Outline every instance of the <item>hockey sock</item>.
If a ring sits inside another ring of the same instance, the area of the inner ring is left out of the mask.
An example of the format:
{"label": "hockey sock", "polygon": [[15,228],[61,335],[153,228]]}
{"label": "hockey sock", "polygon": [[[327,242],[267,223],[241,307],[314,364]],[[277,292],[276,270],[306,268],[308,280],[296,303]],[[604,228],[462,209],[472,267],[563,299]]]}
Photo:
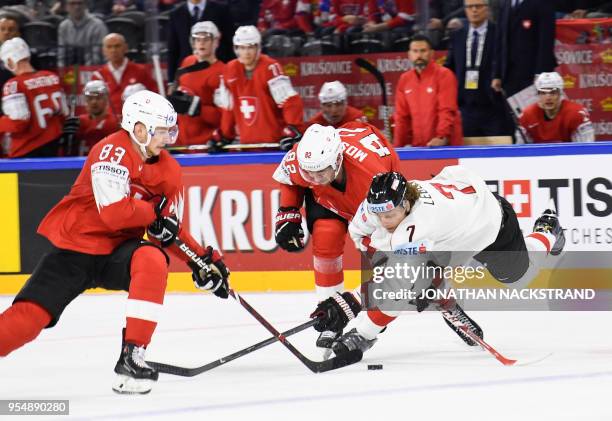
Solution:
{"label": "hockey sock", "polygon": [[25,301],[15,303],[0,315],[0,356],[4,357],[16,349],[35,339],[39,334],[51,321],[51,316],[47,311],[36,303]]}
{"label": "hockey sock", "polygon": [[556,240],[555,236],[551,234],[543,232],[533,232],[525,237],[525,243],[528,251],[535,251],[539,252],[544,251],[550,253],[552,246]]}
{"label": "hockey sock", "polygon": [[160,250],[154,247],[145,246],[137,249],[132,256],[130,275],[131,279],[127,303],[125,341],[140,346],[145,346],[149,344],[157,323],[159,311],[162,307],[167,281],[168,269],[166,259]]}
{"label": "hockey sock", "polygon": [[313,243],[313,265],[315,276],[315,281],[318,299],[321,301],[331,296],[336,292],[341,292],[343,288],[343,260],[342,256],[344,248],[344,242],[346,235],[346,226],[344,222],[336,219],[319,219],[314,222],[312,239]]}
{"label": "hockey sock", "polygon": [[377,309],[367,311],[366,317],[361,317],[356,328],[358,332],[365,338],[369,340],[375,339],[380,332],[391,322],[396,319],[396,316],[390,316]]}

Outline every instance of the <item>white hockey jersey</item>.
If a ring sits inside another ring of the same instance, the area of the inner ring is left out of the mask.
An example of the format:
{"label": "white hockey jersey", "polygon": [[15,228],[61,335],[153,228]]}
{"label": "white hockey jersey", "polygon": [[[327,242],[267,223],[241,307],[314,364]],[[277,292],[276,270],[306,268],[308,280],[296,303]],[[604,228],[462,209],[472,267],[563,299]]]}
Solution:
{"label": "white hockey jersey", "polygon": [[487,186],[483,179],[473,172],[462,166],[448,166],[433,179],[426,181],[410,181],[416,184],[420,192],[420,196],[408,214],[393,233],[389,233],[382,225],[376,215],[368,211],[366,201],[362,202],[355,216],[349,226],[349,233],[358,248],[363,251],[367,250],[368,241],[363,241],[369,237],[369,246],[380,251],[393,251],[406,256],[436,251],[451,252],[455,251],[470,252],[468,258],[482,250],[495,241],[500,229],[502,214],[500,204]]}

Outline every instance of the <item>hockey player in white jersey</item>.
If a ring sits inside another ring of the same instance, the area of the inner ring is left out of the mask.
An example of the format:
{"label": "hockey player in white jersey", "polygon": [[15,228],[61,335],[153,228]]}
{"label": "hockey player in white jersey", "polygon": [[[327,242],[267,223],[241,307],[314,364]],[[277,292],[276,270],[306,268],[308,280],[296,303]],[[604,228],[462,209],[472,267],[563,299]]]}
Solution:
{"label": "hockey player in white jersey", "polygon": [[[504,283],[522,282],[531,275],[536,264],[530,260],[529,252],[544,252],[557,255],[563,250],[565,238],[554,209],[547,209],[537,220],[531,234],[523,237],[515,212],[504,198],[491,192],[482,178],[463,166],[449,166],[430,181],[408,181],[398,172],[381,173],[374,177],[367,198],[362,204],[349,226],[349,232],[358,249],[371,255],[376,251],[395,252],[416,247],[426,248],[430,252],[451,252],[450,260],[433,263],[452,266],[463,265],[473,258],[484,265],[497,280]],[[354,328],[340,337],[332,346],[336,354],[355,349],[367,350],[373,345],[378,335],[399,313],[376,308],[360,315]],[[345,292],[320,303],[313,314],[321,318],[315,328],[319,330],[344,325],[357,315],[357,294]],[[452,300],[434,303],[437,309],[457,318],[481,338],[483,330]],[[452,326],[445,318],[448,325],[469,345],[476,345],[471,339]],[[430,303],[416,303],[420,312]],[[434,281],[432,287],[440,286]]]}

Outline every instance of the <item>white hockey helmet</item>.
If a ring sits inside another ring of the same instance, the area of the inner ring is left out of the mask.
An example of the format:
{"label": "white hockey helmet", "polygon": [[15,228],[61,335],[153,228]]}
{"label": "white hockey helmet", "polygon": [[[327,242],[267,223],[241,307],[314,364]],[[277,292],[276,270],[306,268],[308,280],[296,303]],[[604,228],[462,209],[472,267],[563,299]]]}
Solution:
{"label": "white hockey helmet", "polygon": [[250,25],[246,26],[242,26],[238,27],[233,37],[233,45],[236,46],[261,45],[261,35],[258,29],[255,26]]}
{"label": "white hockey helmet", "polygon": [[107,86],[105,82],[101,80],[91,80],[84,85],[83,92],[84,96],[91,96],[108,95],[108,90]]}
{"label": "white hockey helmet", "polygon": [[322,171],[330,167],[334,170],[334,177],[338,174],[342,165],[343,151],[343,146],[338,133],[332,126],[324,126],[317,124],[312,124],[305,132],[297,148],[297,156],[300,173],[307,181],[312,182],[311,177],[303,171],[315,172]]}
{"label": "white hockey helmet", "polygon": [[30,57],[30,50],[27,44],[23,39],[19,37],[15,37],[6,41],[1,45],[0,50],[0,59],[6,66],[8,69],[8,60],[10,59],[15,67],[18,62],[22,60]]}
{"label": "white hockey helmet", "polygon": [[320,91],[318,95],[319,100],[321,104],[346,101],[347,97],[347,92],[345,86],[341,82],[336,80],[337,81],[327,82],[323,84]]}
{"label": "white hockey helmet", "polygon": [[191,28],[191,37],[194,38],[198,37],[198,34],[206,33],[212,35],[214,39],[220,38],[220,33],[216,25],[211,21],[201,21],[194,24]]}
{"label": "white hockey helmet", "polygon": [[539,75],[535,82],[535,86],[538,91],[548,92],[553,90],[557,90],[562,91],[564,86],[564,82],[561,76],[556,72],[544,72]]}
{"label": "white hockey helmet", "polygon": [[[145,156],[147,155],[146,148],[150,143],[151,139],[155,133],[155,129],[159,127],[168,128],[170,139],[168,143],[174,143],[178,137],[177,114],[170,102],[160,95],[151,91],[146,90],[142,90],[126,98],[122,108],[122,116],[121,127],[127,131],[132,139],[136,142]],[[147,142],[143,144],[136,139],[134,133],[134,127],[139,122],[145,125],[147,132]]]}

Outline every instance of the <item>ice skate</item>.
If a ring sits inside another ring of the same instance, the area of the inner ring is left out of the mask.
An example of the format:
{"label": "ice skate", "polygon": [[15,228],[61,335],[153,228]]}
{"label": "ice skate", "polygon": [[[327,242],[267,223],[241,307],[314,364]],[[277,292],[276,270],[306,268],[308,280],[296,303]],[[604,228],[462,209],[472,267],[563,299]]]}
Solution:
{"label": "ice skate", "polygon": [[144,356],[145,348],[129,343],[123,343],[122,352],[114,370],[117,375],[116,381],[113,385],[113,390],[118,393],[123,394],[145,394],[151,391],[153,382],[157,381],[158,377],[158,372],[146,364]]}
{"label": "ice skate", "polygon": [[323,359],[327,359],[331,357],[332,351],[332,346],[335,341],[342,335],[342,331],[336,332],[328,330],[320,333],[320,334],[316,341],[316,347],[320,349],[322,353]]}
{"label": "ice skate", "polygon": [[353,350],[359,349],[363,353],[372,347],[377,340],[376,338],[371,340],[367,339],[357,332],[358,331],[354,328],[347,333],[341,336],[333,343],[332,348],[336,356],[346,353]]}
{"label": "ice skate", "polygon": [[565,244],[565,238],[564,233],[559,221],[558,216],[553,203],[552,200],[550,205],[536,221],[534,225],[533,232],[547,233],[553,235],[555,238],[555,242],[551,248],[550,254],[556,256],[562,252]]}

